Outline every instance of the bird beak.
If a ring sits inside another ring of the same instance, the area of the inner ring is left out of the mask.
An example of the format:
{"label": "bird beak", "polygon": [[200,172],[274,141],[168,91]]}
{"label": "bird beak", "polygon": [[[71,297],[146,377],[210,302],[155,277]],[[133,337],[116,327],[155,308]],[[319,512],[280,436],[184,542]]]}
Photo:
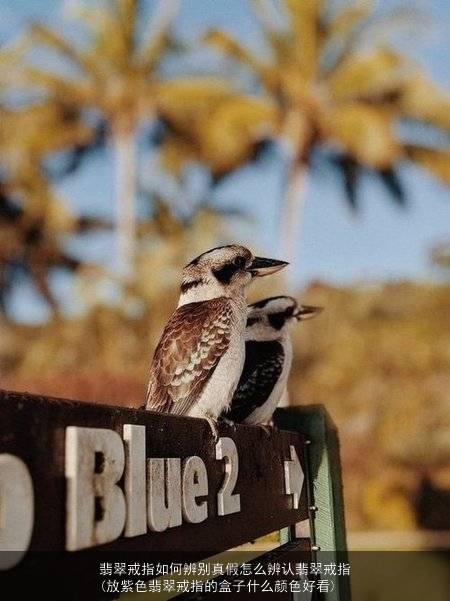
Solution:
{"label": "bird beak", "polygon": [[254,277],[261,277],[273,274],[279,271],[289,264],[287,262],[278,260],[258,257],[254,257],[252,263],[247,267],[247,271]]}
{"label": "bird beak", "polygon": [[321,313],[323,311],[323,307],[312,306],[304,305],[300,305],[298,309],[294,314],[294,316],[298,321],[310,319]]}

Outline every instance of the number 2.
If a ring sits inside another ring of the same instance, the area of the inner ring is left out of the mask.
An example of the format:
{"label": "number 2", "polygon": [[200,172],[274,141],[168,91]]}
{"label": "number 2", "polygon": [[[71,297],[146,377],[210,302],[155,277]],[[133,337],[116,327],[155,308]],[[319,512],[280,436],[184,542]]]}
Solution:
{"label": "number 2", "polygon": [[228,437],[221,437],[216,445],[216,460],[225,460],[225,475],[222,487],[217,495],[218,515],[222,516],[238,512],[240,511],[240,495],[233,492],[238,476],[238,455],[236,446],[233,440]]}

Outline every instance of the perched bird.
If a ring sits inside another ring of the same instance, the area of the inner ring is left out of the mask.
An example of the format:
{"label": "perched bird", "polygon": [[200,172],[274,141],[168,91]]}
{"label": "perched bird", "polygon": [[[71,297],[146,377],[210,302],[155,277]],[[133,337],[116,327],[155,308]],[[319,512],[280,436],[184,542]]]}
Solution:
{"label": "perched bird", "polygon": [[238,382],[244,363],[245,344],[244,335],[247,312],[246,290],[253,278],[273,274],[288,265],[283,261],[256,257],[246,248],[237,244],[215,248],[203,253],[183,268],[178,307],[169,319],[154,353],[146,399],[146,409],[156,411],[206,418],[216,434],[215,423],[220,414],[229,404]]}
{"label": "perched bird", "polygon": [[239,382],[228,411],[223,413],[223,417],[228,421],[265,425],[270,423],[274,411],[286,390],[292,359],[292,344],[290,334],[291,325],[297,322],[312,318],[321,312],[323,308],[298,304],[294,298],[287,296],[278,296],[265,299],[248,306],[247,321],[245,336],[245,362]]}

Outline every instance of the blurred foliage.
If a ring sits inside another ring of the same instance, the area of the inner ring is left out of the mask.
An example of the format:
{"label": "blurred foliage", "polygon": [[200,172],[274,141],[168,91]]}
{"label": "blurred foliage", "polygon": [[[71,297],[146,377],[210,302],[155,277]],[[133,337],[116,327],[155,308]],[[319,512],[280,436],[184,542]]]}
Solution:
{"label": "blurred foliage", "polygon": [[[430,477],[437,487],[443,471],[450,466],[450,286],[401,283],[355,289],[334,289],[318,284],[310,288],[304,299],[316,304],[323,304],[327,309],[320,318],[305,327],[296,329],[296,351],[291,388],[294,401],[303,403],[322,402],[328,407],[339,427],[346,473],[346,500],[351,526],[356,529],[387,528],[406,529],[415,521],[414,508],[423,477]],[[450,489],[450,481],[444,486]]]}
{"label": "blurred foliage", "polygon": [[79,115],[60,103],[52,102],[15,109],[0,107],[0,309],[6,311],[8,295],[12,291],[15,280],[23,274],[31,278],[37,290],[55,312],[59,308],[49,283],[50,272],[56,267],[75,272],[81,261],[63,249],[62,240],[68,235],[99,229],[107,228],[108,224],[101,219],[81,218],[72,214],[67,205],[56,193],[45,171],[45,159],[49,153],[63,151],[71,147],[75,141],[80,144],[88,143],[92,135],[91,130],[79,121]]}
{"label": "blurred foliage", "polygon": [[[346,502],[350,529],[408,529],[417,523],[416,506],[422,480],[427,477],[436,488],[450,489],[450,482],[445,477],[450,465],[450,286],[405,283],[356,288],[335,288],[316,282],[304,293],[302,300],[327,307],[321,318],[301,325],[294,332],[295,357],[290,386],[292,399],[298,404],[325,403],[339,427],[343,454]],[[174,263],[187,260],[182,250],[175,256],[173,248],[178,246],[165,241],[146,266],[143,255],[140,293],[147,299],[138,311],[131,301],[137,298],[136,290],[130,293],[130,306],[106,306],[99,298],[94,303],[95,286],[102,287],[98,274],[78,292],[87,296],[85,316],[72,319],[55,318],[47,324],[31,327],[4,321],[1,325],[0,356],[2,386],[32,392],[137,407],[142,403],[151,353],[163,326],[177,299],[176,282],[180,274]],[[214,236],[212,216],[204,215],[196,226]],[[198,230],[175,229],[171,235],[197,238]],[[160,270],[167,274],[167,287],[154,288]],[[266,285],[254,291],[253,298],[260,298],[272,291]]]}
{"label": "blurred foliage", "polygon": [[[384,173],[394,168],[400,159],[408,157],[433,171],[435,175],[447,182],[450,163],[448,152],[417,147],[399,137],[395,125],[399,119],[414,120],[440,128],[450,134],[450,97],[426,77],[418,65],[394,49],[387,39],[381,44],[373,34],[374,22],[386,23],[398,13],[398,7],[389,14],[376,15],[370,2],[353,2],[337,10],[332,10],[332,4],[318,0],[304,2],[286,1],[274,4],[274,10],[284,13],[284,25],[277,28],[262,19],[262,26],[272,59],[266,63],[226,32],[213,30],[206,35],[205,41],[230,57],[247,65],[258,77],[266,93],[279,107],[280,133],[288,142],[298,159],[307,159],[316,143],[325,143],[354,160],[357,165]],[[252,4],[261,21],[266,2],[254,0]],[[417,16],[404,12],[403,19],[414,20]]]}
{"label": "blurred foliage", "polygon": [[[106,3],[96,4],[76,4],[75,15],[84,28],[84,35],[75,42],[42,23],[34,23],[26,34],[33,49],[43,49],[54,54],[57,64],[69,64],[72,70],[64,73],[59,70],[38,67],[25,59],[18,69],[6,74],[6,82],[29,93],[44,95],[48,106],[62,104],[78,115],[82,123],[97,116],[97,131],[105,130],[111,146],[116,180],[115,194],[118,267],[123,277],[133,276],[137,220],[136,208],[137,186],[137,134],[142,123],[151,122],[157,115],[155,100],[159,87],[163,85],[157,73],[161,60],[171,47],[170,26],[174,15],[172,1],[161,2],[151,20],[146,24],[144,37],[138,36],[138,22],[141,15],[140,4],[137,0],[112,0]],[[91,145],[72,136],[71,141],[74,158],[73,164],[78,166]],[[98,146],[98,136],[92,135],[90,143]]]}
{"label": "blurred foliage", "polygon": [[18,69],[6,75],[7,82],[26,91],[44,94],[47,102],[45,108],[50,111],[63,105],[80,117],[72,131],[62,123],[60,132],[65,133],[67,143],[72,145],[76,166],[92,144],[98,145],[98,137],[90,130],[90,139],[80,139],[78,130],[86,127],[85,123],[95,115],[101,120],[96,129],[106,127],[106,136],[113,151],[114,169],[116,179],[115,196],[119,261],[122,275],[133,277],[135,266],[135,244],[138,228],[136,207],[138,134],[140,129],[158,120],[171,121],[173,132],[161,151],[161,165],[173,173],[179,171],[180,156],[208,161],[216,174],[231,170],[247,159],[261,130],[261,120],[273,119],[273,112],[261,101],[233,91],[226,82],[197,77],[167,81],[161,74],[161,63],[178,45],[170,32],[176,4],[169,0],[160,1],[150,21],[141,29],[142,3],[137,0],[112,0],[106,3],[77,5],[75,14],[87,34],[88,44],[78,40],[74,42],[44,24],[34,23],[27,35],[32,48],[49,50],[63,63],[69,63],[74,71],[66,74],[35,66],[24,60]]}
{"label": "blurred foliage", "polygon": [[[53,99],[79,109],[86,108],[97,108],[104,116],[111,130],[133,129],[139,119],[149,118],[154,110],[154,93],[158,83],[153,72],[170,45],[168,30],[173,15],[169,13],[151,39],[144,39],[138,47],[136,30],[139,13],[138,2],[131,0],[113,0],[102,5],[78,3],[75,17],[83,24],[89,42],[86,48],[82,42],[71,42],[57,31],[39,23],[35,23],[27,34],[34,46],[47,48],[76,68],[77,77],[57,73],[25,63],[10,79],[13,85],[20,85],[26,89],[40,89]],[[149,32],[151,22],[145,29]]]}
{"label": "blurred foliage", "polygon": [[167,130],[162,138],[160,149],[162,165],[171,173],[179,177],[187,163],[198,161],[208,167],[215,181],[252,159],[259,144],[274,133],[277,116],[276,106],[267,100],[238,93],[224,86],[223,82],[211,80],[208,88],[198,89],[194,82],[188,80],[168,82],[158,97],[161,118],[166,126]]}

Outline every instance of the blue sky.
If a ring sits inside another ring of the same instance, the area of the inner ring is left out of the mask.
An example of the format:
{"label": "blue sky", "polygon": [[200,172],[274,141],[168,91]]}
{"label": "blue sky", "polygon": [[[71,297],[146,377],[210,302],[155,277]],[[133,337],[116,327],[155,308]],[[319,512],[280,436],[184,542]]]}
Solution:
{"label": "blue sky", "polygon": [[[386,279],[429,278],[433,275],[427,253],[434,242],[450,237],[450,191],[422,172],[406,164],[401,170],[401,177],[408,194],[409,208],[402,211],[392,204],[381,186],[370,178],[364,181],[361,191],[361,212],[355,216],[347,209],[337,177],[331,170],[319,167],[312,176],[304,212],[296,278],[302,285],[313,279],[324,279],[338,283]],[[277,205],[281,192],[283,165],[280,155],[273,151],[262,163],[252,165],[231,177],[217,192],[213,202],[226,205],[239,205],[249,211],[259,224],[254,244],[267,253],[276,252]],[[259,48],[257,26],[251,16],[246,0],[183,0],[176,24],[178,33],[184,37],[194,39],[207,27],[218,26],[231,30],[249,45]],[[434,21],[433,27],[426,26],[428,33],[407,31],[402,42],[416,59],[426,67],[436,81],[450,90],[450,3],[446,0],[427,0],[419,4]],[[94,157],[81,171],[67,179],[60,186],[60,191],[77,212],[112,214],[112,178],[111,165],[106,154]],[[74,0],[0,0],[0,41],[7,42],[31,20],[38,19],[70,30],[63,20],[64,11]],[[104,237],[88,249],[91,256],[107,261],[111,254],[111,239]],[[18,316],[28,320],[38,319],[44,315],[44,308],[38,303],[28,303],[26,308],[18,306]],[[70,283],[61,280],[58,285],[62,297],[70,293]],[[17,292],[17,299],[25,293],[28,299],[34,298],[24,284]],[[410,4],[383,0],[382,7]],[[143,163],[144,172],[150,163]]]}

